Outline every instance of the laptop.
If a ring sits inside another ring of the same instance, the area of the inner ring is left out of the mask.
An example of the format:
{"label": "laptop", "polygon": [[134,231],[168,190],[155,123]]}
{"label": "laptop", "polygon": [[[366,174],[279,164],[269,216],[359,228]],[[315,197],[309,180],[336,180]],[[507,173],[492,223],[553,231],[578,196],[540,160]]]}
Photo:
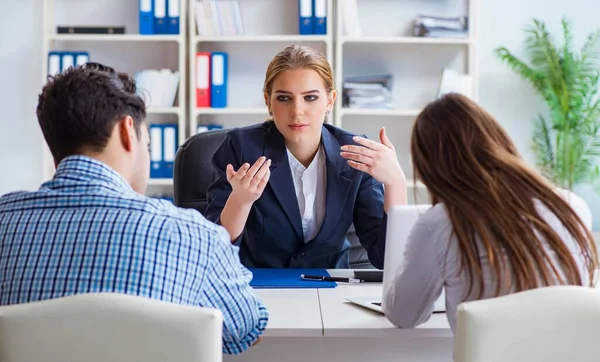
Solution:
{"label": "laptop", "polygon": [[[392,285],[396,272],[400,265],[408,237],[413,226],[419,217],[429,209],[431,205],[420,204],[418,205],[401,205],[390,208],[387,219],[386,242],[383,277],[383,289],[386,290]],[[381,303],[382,295],[365,297],[351,296],[344,298],[349,302],[357,305],[383,314]],[[434,313],[445,313],[445,295],[442,289],[442,293],[434,304]]]}

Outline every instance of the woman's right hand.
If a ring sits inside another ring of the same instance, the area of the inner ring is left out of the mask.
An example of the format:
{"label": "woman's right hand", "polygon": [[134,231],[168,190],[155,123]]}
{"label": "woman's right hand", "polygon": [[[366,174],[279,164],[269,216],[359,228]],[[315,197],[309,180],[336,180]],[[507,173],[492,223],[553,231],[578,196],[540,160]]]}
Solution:
{"label": "woman's right hand", "polygon": [[232,192],[230,196],[234,198],[238,202],[243,205],[250,205],[256,201],[262,194],[270,178],[270,170],[271,160],[267,160],[266,157],[262,156],[251,166],[247,163],[243,164],[236,172],[232,165],[228,163],[226,170],[227,179],[232,188]]}

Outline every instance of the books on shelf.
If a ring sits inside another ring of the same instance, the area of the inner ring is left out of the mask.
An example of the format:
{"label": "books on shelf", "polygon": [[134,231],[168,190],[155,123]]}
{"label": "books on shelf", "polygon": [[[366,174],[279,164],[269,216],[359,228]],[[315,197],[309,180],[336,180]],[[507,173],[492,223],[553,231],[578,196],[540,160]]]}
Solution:
{"label": "books on shelf", "polygon": [[415,20],[413,30],[413,35],[420,37],[445,38],[468,38],[468,19],[466,16],[456,17],[444,17],[423,15],[419,15]]}
{"label": "books on shelf", "polygon": [[174,163],[178,145],[178,125],[174,124],[151,124],[149,128],[150,138],[150,178],[173,178]]}
{"label": "books on shelf", "polygon": [[48,75],[55,75],[73,66],[82,65],[90,61],[90,57],[89,52],[83,51],[78,52],[66,51],[50,51],[48,54]]}
{"label": "books on shelf", "polygon": [[198,35],[245,35],[245,30],[239,0],[196,0],[195,5],[195,10],[196,30]]}
{"label": "books on shelf", "polygon": [[397,108],[393,101],[392,91],[393,85],[393,76],[389,74],[383,75],[378,75],[354,77],[345,77],[343,85],[343,96],[342,103],[343,107],[352,108],[387,109]]}
{"label": "books on shelf", "polygon": [[175,35],[180,33],[180,1],[187,1],[185,0],[139,0],[139,33],[142,35],[169,34]]}
{"label": "books on shelf", "polygon": [[325,35],[327,32],[327,0],[298,0],[299,23],[298,28],[300,35]]}
{"label": "books on shelf", "polygon": [[145,101],[147,107],[170,107],[174,105],[180,79],[180,75],[179,71],[172,71],[168,69],[155,70],[151,69],[147,69],[135,73],[134,77],[137,87],[137,92]]}
{"label": "books on shelf", "polygon": [[215,108],[223,108],[227,107],[228,78],[228,54],[223,52],[197,52],[196,55],[196,108],[210,107]]}
{"label": "books on shelf", "polygon": [[57,26],[57,34],[125,34],[125,26]]}
{"label": "books on shelf", "polygon": [[447,68],[443,70],[438,91],[437,97],[439,98],[445,94],[453,92],[462,94],[472,99],[473,97],[473,78],[469,75],[465,74],[461,74],[454,69]]}

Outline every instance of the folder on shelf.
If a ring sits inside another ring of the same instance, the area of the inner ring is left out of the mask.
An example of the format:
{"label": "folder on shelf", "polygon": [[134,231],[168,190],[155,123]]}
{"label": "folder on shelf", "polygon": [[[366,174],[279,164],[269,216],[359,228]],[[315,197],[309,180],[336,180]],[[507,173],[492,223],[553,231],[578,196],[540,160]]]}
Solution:
{"label": "folder on shelf", "polygon": [[178,143],[177,141],[178,125],[163,125],[163,161],[162,168],[163,178],[173,178],[174,165],[175,157],[177,151]]}
{"label": "folder on shelf", "polygon": [[212,108],[223,108],[227,107],[227,86],[228,60],[227,53],[221,52],[214,52],[211,56],[211,82],[210,86],[211,94],[210,99]]}
{"label": "folder on shelf", "polygon": [[299,8],[299,34],[306,35],[313,34],[313,21],[312,23],[313,11],[312,0],[298,0]]}
{"label": "folder on shelf", "polygon": [[48,53],[48,75],[55,75],[59,73],[60,73],[62,64],[61,63],[62,57],[61,52],[57,52],[53,51]]}
{"label": "folder on shelf", "polygon": [[196,107],[200,108],[203,107],[210,107],[211,103],[210,74],[210,62],[211,54],[207,52],[196,52],[196,75],[195,73],[196,80]]}
{"label": "folder on shelf", "polygon": [[77,66],[82,65],[90,61],[90,57],[88,52],[78,52],[73,54],[75,54],[75,65]]}
{"label": "folder on shelf", "polygon": [[314,34],[325,35],[327,32],[327,0],[313,0],[314,15],[313,18]]}
{"label": "folder on shelf", "polygon": [[66,70],[75,65],[75,53],[67,52],[62,52],[61,68],[61,72]]}
{"label": "folder on shelf", "polygon": [[153,8],[152,4],[153,0],[139,0],[139,33],[143,35],[149,35],[154,34],[154,21]]}
{"label": "folder on shelf", "polygon": [[166,17],[167,7],[167,3],[166,5],[167,0],[154,0],[154,34],[167,34],[167,21]]}
{"label": "folder on shelf", "polygon": [[167,20],[168,18],[167,33],[170,34],[179,34],[180,22],[180,0],[168,0],[168,7]]}
{"label": "folder on shelf", "polygon": [[162,178],[163,176],[162,170],[163,156],[163,138],[162,133],[163,133],[161,125],[150,125],[150,163],[151,161],[150,170],[150,178]]}
{"label": "folder on shelf", "polygon": [[273,268],[248,268],[253,274],[253,278],[249,285],[256,289],[271,288],[334,288],[337,286],[337,282],[323,281],[309,281],[301,279],[301,274],[324,276],[330,276],[326,269],[311,269],[291,268],[287,269]]}

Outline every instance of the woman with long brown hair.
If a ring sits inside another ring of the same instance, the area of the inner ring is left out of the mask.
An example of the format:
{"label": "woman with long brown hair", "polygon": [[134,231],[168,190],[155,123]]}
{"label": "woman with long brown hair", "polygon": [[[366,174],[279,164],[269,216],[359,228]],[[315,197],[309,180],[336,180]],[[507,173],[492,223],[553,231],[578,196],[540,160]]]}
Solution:
{"label": "woman with long brown hair", "polygon": [[412,230],[406,244],[403,267],[394,278],[393,288],[383,296],[383,308],[390,321],[400,327],[413,327],[427,320],[432,312],[433,304],[444,289],[448,319],[453,330],[456,308],[463,301],[488,298],[551,285],[572,285],[591,286],[598,263],[595,245],[588,225],[582,221],[585,203],[572,193],[559,191],[522,160],[510,138],[490,114],[468,98],[458,94],[448,94],[429,104],[418,116],[411,136],[411,154],[416,176],[429,190],[433,206],[419,218]]}

